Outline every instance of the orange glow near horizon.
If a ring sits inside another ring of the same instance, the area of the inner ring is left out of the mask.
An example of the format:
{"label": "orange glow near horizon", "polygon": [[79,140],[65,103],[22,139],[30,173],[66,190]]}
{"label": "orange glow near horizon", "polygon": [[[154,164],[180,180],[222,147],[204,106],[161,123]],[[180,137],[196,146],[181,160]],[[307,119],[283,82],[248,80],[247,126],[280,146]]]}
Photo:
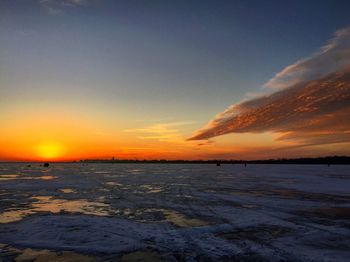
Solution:
{"label": "orange glow near horizon", "polygon": [[[292,156],[291,152],[281,151],[277,149],[286,146],[293,146],[295,144],[277,140],[280,134],[267,133],[257,134],[233,134],[218,137],[211,141],[185,141],[197,124],[184,121],[162,122],[147,123],[134,121],[125,122],[111,121],[103,118],[104,114],[98,117],[88,114],[67,112],[59,108],[50,110],[26,110],[26,114],[12,114],[10,118],[4,118],[0,127],[0,161],[70,161],[84,159],[108,159],[112,157],[119,159],[189,159],[257,159],[274,157],[275,155]],[[299,149],[295,155],[315,154],[312,150]]]}
{"label": "orange glow near horizon", "polygon": [[48,141],[40,144],[36,147],[37,151],[37,155],[40,159],[41,158],[49,160],[54,160],[58,158],[63,157],[65,152],[65,149],[63,145],[57,142],[53,141]]}

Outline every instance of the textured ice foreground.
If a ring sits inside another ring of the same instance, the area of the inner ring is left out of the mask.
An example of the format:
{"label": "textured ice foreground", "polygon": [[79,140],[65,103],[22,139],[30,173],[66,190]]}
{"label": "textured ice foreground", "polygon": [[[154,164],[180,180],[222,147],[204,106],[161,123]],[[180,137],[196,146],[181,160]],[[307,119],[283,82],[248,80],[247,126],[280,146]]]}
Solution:
{"label": "textured ice foreground", "polygon": [[30,168],[25,164],[0,164],[0,257],[0,261],[83,261],[107,260],[136,261],[141,258],[145,261],[337,261],[348,261],[350,254],[350,166],[267,165],[223,165],[219,167],[214,165],[178,164],[90,164],[86,166],[79,164],[52,164],[48,169],[33,163]]}

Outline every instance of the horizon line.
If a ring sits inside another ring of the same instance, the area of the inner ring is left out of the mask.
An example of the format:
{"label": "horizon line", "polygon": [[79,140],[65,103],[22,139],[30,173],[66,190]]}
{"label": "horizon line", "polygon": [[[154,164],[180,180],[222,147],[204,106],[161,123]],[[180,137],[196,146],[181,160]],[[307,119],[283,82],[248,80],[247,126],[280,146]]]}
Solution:
{"label": "horizon line", "polygon": [[308,161],[339,159],[347,160],[345,161],[350,164],[350,156],[344,155],[327,155],[329,156],[308,157],[282,158],[254,159],[249,160],[243,159],[191,159],[193,160],[185,159],[123,159],[112,158],[108,159],[106,158],[96,159],[87,159],[65,160],[4,160],[0,160],[0,163],[218,163],[216,162],[225,163],[248,163],[261,162],[259,163],[277,162],[290,161],[288,162],[297,161],[303,161],[310,160]]}

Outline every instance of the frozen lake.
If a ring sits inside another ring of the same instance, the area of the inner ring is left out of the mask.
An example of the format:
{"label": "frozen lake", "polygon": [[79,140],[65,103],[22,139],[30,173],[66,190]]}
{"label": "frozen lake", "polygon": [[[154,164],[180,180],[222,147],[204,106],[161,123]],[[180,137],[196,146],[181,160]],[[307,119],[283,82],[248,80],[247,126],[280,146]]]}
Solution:
{"label": "frozen lake", "polygon": [[350,166],[272,165],[238,165],[180,164],[53,164],[46,168],[34,164],[0,164],[0,261],[139,261],[188,261],[349,261],[350,253]]}

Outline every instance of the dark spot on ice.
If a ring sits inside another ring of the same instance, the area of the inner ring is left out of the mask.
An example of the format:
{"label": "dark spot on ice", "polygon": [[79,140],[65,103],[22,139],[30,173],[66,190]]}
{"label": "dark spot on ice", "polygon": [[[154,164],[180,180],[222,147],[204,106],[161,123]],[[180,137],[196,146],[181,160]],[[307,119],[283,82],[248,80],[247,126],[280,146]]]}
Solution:
{"label": "dark spot on ice", "polygon": [[305,221],[312,221],[312,222],[324,225],[334,225],[338,224],[343,227],[348,228],[349,226],[348,222],[350,218],[350,207],[322,207],[324,208],[303,209],[297,210],[293,212],[291,212],[299,217],[295,218],[296,219],[301,219]]}
{"label": "dark spot on ice", "polygon": [[161,257],[157,252],[150,250],[145,250],[143,251],[137,251],[126,254],[125,254],[122,256],[120,261],[125,262],[135,262],[139,261],[146,262],[153,262],[165,261],[165,260],[161,258]]}
{"label": "dark spot on ice", "polygon": [[346,220],[350,219],[350,207],[327,207],[325,208],[319,208],[311,210],[308,213],[311,215],[315,215],[321,217],[338,220],[340,219],[344,219]]}
{"label": "dark spot on ice", "polygon": [[[228,257],[226,256],[222,259],[219,261],[228,262],[265,262],[272,261],[268,259],[263,257],[260,255],[253,252],[247,252],[247,253],[236,255]],[[282,260],[278,261],[281,262],[286,262],[288,261]]]}
{"label": "dark spot on ice", "polygon": [[292,231],[292,229],[275,225],[269,225],[263,224],[255,226],[238,229],[227,233],[222,233],[217,235],[228,240],[233,241],[237,241],[248,240],[260,243],[266,244],[272,241],[272,240],[286,235]]}

